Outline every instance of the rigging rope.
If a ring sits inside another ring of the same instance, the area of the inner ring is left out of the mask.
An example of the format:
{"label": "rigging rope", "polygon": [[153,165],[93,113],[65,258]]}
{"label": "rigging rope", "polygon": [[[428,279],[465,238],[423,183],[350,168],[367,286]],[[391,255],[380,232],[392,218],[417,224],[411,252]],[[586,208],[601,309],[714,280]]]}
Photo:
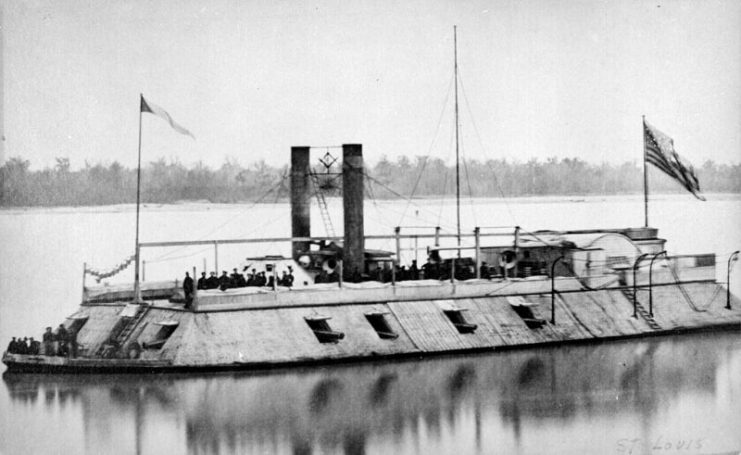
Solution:
{"label": "rigging rope", "polygon": [[468,189],[468,193],[470,206],[474,220],[474,225],[478,225],[476,214],[474,207],[473,197],[473,193],[471,185],[471,181],[468,169],[467,162],[465,158],[465,154],[462,141],[461,142],[461,154],[463,158],[462,160],[463,162],[467,185]]}
{"label": "rigging rope", "polygon": [[[394,195],[409,202],[411,201],[411,198],[405,197],[407,196],[402,195],[385,184],[377,179],[376,179],[370,175],[364,169],[364,174],[366,177]],[[414,205],[420,209],[430,213],[430,214],[434,215],[434,212],[432,212],[428,209],[415,203]],[[401,225],[401,223],[398,224]]]}
{"label": "rigging rope", "polygon": [[[473,128],[483,153],[486,155],[486,148],[484,147],[482,139],[474,119],[463,81],[461,76],[459,75],[460,84],[467,110],[469,114]],[[505,204],[512,220],[516,225],[520,224],[518,223],[505,194],[497,177],[496,172],[492,169],[490,160],[486,161],[487,166],[490,170],[499,193]]]}
{"label": "rigging rope", "polygon": [[[430,157],[431,150],[437,139],[443,117],[447,107],[447,103],[449,98],[454,79],[451,75],[443,104],[443,107],[440,114],[431,143],[428,148],[427,155],[425,155],[423,164],[414,185],[409,199],[413,198],[423,175]],[[397,225],[402,225],[404,217],[409,206],[409,202],[402,213],[402,217]]]}
{"label": "rigging rope", "polygon": [[[244,215],[249,210],[250,210],[267,198],[271,194],[282,187],[284,182],[288,177],[287,173],[281,177],[281,179],[266,192],[246,208],[241,209],[239,213],[195,240],[202,240],[208,237],[215,232]],[[160,262],[185,249],[189,246],[183,246],[179,248],[176,248],[153,259],[152,262]],[[277,192],[275,197],[279,196],[279,192]]]}

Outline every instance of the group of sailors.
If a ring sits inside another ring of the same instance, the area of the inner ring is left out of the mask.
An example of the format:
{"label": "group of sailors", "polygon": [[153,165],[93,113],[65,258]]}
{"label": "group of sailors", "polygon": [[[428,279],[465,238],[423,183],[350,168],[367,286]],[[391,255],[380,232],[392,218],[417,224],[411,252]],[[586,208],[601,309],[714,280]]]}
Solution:
{"label": "group of sailors", "polygon": [[[200,277],[195,285],[196,290],[204,290],[219,289],[223,291],[234,288],[253,287],[272,287],[276,286],[292,287],[294,282],[293,267],[288,265],[288,270],[284,270],[280,276],[272,273],[268,276],[264,270],[259,272],[254,268],[245,276],[235,267],[230,275],[224,270],[221,276],[217,277],[215,272],[211,272],[209,277],[206,276],[206,272],[202,272]],[[183,283],[183,289],[187,300],[192,299],[194,287],[193,280],[187,271]],[[248,270],[246,266],[243,270]]]}
{"label": "group of sailors", "polygon": [[265,271],[258,271],[254,268],[248,273],[246,277],[235,268],[232,274],[227,274],[227,271],[223,271],[221,276],[217,278],[215,272],[211,272],[211,276],[207,278],[205,272],[203,272],[197,283],[197,290],[219,289],[223,291],[232,288],[255,287],[272,287],[276,284],[279,286],[292,287],[294,279],[292,266],[289,266],[287,271],[283,271],[281,276],[271,274],[267,276]]}
{"label": "group of sailors", "polygon": [[[290,265],[279,275],[274,273],[270,270],[259,272],[253,267],[246,277],[235,268],[231,274],[224,270],[219,278],[214,271],[207,277],[206,272],[202,272],[196,284],[187,271],[183,283],[183,289],[187,307],[193,300],[194,290],[204,290],[219,289],[223,291],[234,288],[253,287],[265,287],[272,288],[276,286],[292,288],[294,281],[293,269]],[[409,266],[394,264],[394,269],[379,267],[370,273],[370,279],[388,284],[393,281],[413,281],[425,279],[449,280],[451,274],[450,265],[443,263],[439,256],[430,255],[426,263],[419,268],[417,260],[413,260]],[[339,270],[335,268],[329,270],[323,269],[315,276],[314,283],[335,283],[340,281]],[[470,266],[455,267],[455,279],[460,281],[475,278],[475,270]],[[490,268],[486,262],[482,262],[480,268],[480,278],[485,279],[492,279]],[[369,277],[362,277],[357,271],[348,279],[353,282],[359,282]],[[245,267],[242,271],[247,271],[249,267]]]}
{"label": "group of sailors", "polygon": [[41,343],[32,337],[29,338],[25,337],[16,339],[14,336],[8,345],[7,352],[11,354],[25,354],[36,355],[40,354],[41,347]]}
{"label": "group of sailors", "polygon": [[[372,275],[372,279],[386,283],[394,281],[413,281],[425,279],[444,280],[449,280],[451,276],[450,266],[432,258],[419,268],[415,259],[410,266],[396,264],[394,272],[391,268],[377,268]],[[455,274],[455,279],[460,281],[472,279],[476,277],[475,270],[470,267],[457,267],[454,272]],[[492,277],[490,268],[486,262],[482,262],[480,268],[480,277],[483,279],[491,279]]]}
{"label": "group of sailors", "polygon": [[42,342],[36,340],[32,337],[29,338],[25,337],[13,337],[8,346],[7,352],[11,354],[62,356],[76,355],[77,346],[76,339],[76,333],[67,329],[63,324],[60,324],[56,331],[52,332],[51,327],[47,327],[45,332],[42,337]]}

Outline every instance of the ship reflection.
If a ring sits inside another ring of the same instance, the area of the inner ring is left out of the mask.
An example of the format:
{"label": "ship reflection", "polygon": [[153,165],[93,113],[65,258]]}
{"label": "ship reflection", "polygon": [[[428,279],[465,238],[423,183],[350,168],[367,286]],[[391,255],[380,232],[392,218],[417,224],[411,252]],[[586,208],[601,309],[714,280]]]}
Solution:
{"label": "ship reflection", "polygon": [[[491,452],[510,441],[512,450],[520,451],[526,427],[537,428],[555,424],[563,427],[573,421],[598,422],[618,416],[643,424],[651,422],[676,397],[687,393],[712,399],[716,394],[716,373],[729,354],[718,349],[718,339],[736,334],[722,334],[507,352],[463,357],[279,371],[259,374],[240,373],[204,376],[123,376],[49,377],[29,375],[4,375],[4,382],[13,407],[38,406],[50,413],[66,407],[81,410],[86,442],[79,452],[96,453],[291,453],[295,454],[332,453],[363,454],[368,450],[401,453],[457,450],[461,453]],[[738,343],[729,342],[735,358],[739,357]]]}

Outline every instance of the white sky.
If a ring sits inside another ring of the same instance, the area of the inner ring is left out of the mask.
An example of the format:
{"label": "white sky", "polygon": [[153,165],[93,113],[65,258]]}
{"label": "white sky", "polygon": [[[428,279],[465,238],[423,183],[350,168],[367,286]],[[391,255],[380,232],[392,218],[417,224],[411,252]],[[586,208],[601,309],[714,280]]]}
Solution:
{"label": "white sky", "polygon": [[374,163],[383,156],[432,154],[451,161],[452,93],[438,134],[437,127],[451,82],[453,25],[458,24],[459,65],[466,96],[460,94],[463,151],[467,157],[527,160],[533,157],[577,157],[593,162],[642,159],[641,114],[674,139],[677,151],[698,166],[707,158],[720,162],[741,162],[741,1],[567,1],[541,0],[507,1],[346,1],[246,1],[120,0],[98,1],[16,0],[2,2],[4,155],[27,158],[35,169],[54,164],[54,157],[70,157],[73,167],[116,160],[128,166],[136,165],[139,93],[163,108],[198,137],[196,141],[172,131],[166,123],[148,114],[143,118],[143,161],[164,157],[190,164],[200,160],[217,167],[229,156],[245,165],[264,158],[271,165],[287,164],[291,145],[333,145],[362,142],[366,160]]}

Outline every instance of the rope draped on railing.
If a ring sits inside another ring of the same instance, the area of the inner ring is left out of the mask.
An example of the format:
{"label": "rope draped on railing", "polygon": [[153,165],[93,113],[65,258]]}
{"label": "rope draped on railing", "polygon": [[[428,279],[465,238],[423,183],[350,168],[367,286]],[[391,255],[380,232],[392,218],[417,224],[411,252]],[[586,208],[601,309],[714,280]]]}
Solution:
{"label": "rope draped on railing", "polygon": [[135,259],[137,255],[132,255],[116,266],[108,270],[102,271],[98,269],[89,268],[85,267],[85,273],[95,277],[98,283],[103,279],[108,278],[117,274],[126,269]]}

